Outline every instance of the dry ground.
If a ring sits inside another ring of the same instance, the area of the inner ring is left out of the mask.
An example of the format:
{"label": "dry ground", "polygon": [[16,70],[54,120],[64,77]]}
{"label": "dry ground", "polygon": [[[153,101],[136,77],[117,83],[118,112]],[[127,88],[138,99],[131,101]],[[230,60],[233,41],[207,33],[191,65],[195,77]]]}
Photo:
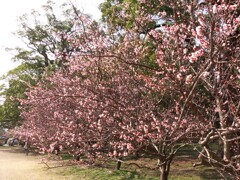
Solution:
{"label": "dry ground", "polygon": [[30,153],[28,157],[18,148],[0,147],[0,180],[60,180],[69,179],[68,177],[64,177],[58,174],[54,173],[49,170],[48,171],[42,163],[41,165],[41,157],[37,156],[34,155]]}

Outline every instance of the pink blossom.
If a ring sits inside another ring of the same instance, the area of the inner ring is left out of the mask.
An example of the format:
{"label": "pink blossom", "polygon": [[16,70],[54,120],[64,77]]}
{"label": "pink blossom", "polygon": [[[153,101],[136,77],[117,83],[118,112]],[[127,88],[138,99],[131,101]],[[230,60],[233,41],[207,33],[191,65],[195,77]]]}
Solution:
{"label": "pink blossom", "polygon": [[192,80],[192,76],[193,77],[191,74],[186,76],[186,81],[185,82],[186,84],[190,84]]}
{"label": "pink blossom", "polygon": [[200,26],[196,27],[196,32],[198,36],[203,36],[203,33],[202,28],[203,27]]}
{"label": "pink blossom", "polygon": [[213,5],[212,10],[214,14],[217,13],[217,5],[215,5],[217,4]]}
{"label": "pink blossom", "polygon": [[123,153],[123,157],[124,155],[125,157],[129,155],[128,154],[127,151],[124,151]]}
{"label": "pink blossom", "polygon": [[222,30],[225,32],[230,31],[228,30],[232,27],[231,26],[230,24],[223,24]]}
{"label": "pink blossom", "polygon": [[178,73],[177,76],[176,76],[179,81],[182,80],[182,74],[180,73]]}
{"label": "pink blossom", "polygon": [[147,135],[148,131],[148,125],[145,125],[144,127],[144,131]]}
{"label": "pink blossom", "polygon": [[199,57],[204,55],[204,53],[203,49],[201,49],[195,52],[196,56],[198,56]]}
{"label": "pink blossom", "polygon": [[164,17],[168,14],[164,11],[161,13],[162,17]]}
{"label": "pink blossom", "polygon": [[189,62],[191,63],[195,63],[193,62],[197,61],[198,56],[197,55],[196,53],[192,53],[190,57],[189,58]]}
{"label": "pink blossom", "polygon": [[229,8],[230,11],[236,10],[235,9],[239,6],[236,4],[232,5],[230,5]]}
{"label": "pink blossom", "polygon": [[203,77],[205,78],[210,75],[210,73],[206,71],[205,70],[202,74]]}
{"label": "pink blossom", "polygon": [[184,66],[181,66],[180,68],[180,72],[186,72],[186,70]]}
{"label": "pink blossom", "polygon": [[201,26],[205,26],[204,18],[201,16],[198,17],[198,22],[199,22]]}
{"label": "pink blossom", "polygon": [[186,47],[183,51],[184,54],[187,54],[188,50]]}

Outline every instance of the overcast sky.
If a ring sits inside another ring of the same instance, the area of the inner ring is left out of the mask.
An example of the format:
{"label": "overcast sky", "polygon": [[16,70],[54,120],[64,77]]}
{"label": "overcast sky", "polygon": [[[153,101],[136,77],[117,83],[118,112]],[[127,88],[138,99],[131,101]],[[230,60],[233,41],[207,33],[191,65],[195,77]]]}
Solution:
{"label": "overcast sky", "polygon": [[[46,4],[47,0],[4,0],[0,2],[0,22],[1,26],[0,31],[0,76],[4,74],[9,70],[15,67],[17,65],[13,63],[12,64],[11,59],[12,55],[8,52],[5,52],[5,48],[8,47],[15,47],[22,43],[17,39],[18,38],[11,33],[15,32],[18,28],[18,26],[17,17],[21,16],[21,15],[26,13],[30,13],[32,9],[38,10],[41,9],[42,5]],[[99,19],[101,14],[99,10],[98,9],[98,5],[105,0],[72,0],[73,3],[77,5],[78,9],[79,9],[85,13],[93,15],[94,19]],[[51,0],[57,4],[61,5],[61,4],[66,2],[67,4],[70,0]]]}

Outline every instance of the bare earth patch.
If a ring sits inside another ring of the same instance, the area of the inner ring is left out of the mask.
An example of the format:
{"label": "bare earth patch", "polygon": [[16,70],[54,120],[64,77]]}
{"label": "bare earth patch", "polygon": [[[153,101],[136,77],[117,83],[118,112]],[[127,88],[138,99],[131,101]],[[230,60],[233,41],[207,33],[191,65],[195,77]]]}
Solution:
{"label": "bare earth patch", "polygon": [[65,177],[46,169],[44,165],[42,164],[41,163],[41,158],[40,156],[36,156],[30,153],[29,156],[27,156],[17,148],[4,147],[0,147],[0,180],[59,180],[70,179],[67,177]]}

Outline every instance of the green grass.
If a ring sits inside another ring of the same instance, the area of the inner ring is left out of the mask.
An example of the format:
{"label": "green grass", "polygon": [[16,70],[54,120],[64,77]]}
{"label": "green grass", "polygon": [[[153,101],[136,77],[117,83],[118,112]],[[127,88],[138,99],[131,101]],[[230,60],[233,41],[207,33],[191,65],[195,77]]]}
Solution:
{"label": "green grass", "polygon": [[[139,169],[137,166],[133,165],[130,166],[124,163],[122,165],[121,170],[115,170],[116,165],[116,161],[109,161],[102,165],[99,161],[97,165],[101,164],[101,166],[93,167],[86,166],[82,167],[77,166],[69,167],[65,168],[58,172],[65,177],[68,177],[68,179],[79,180],[79,179],[86,180],[95,180],[93,179],[100,180],[159,180],[159,174],[158,170],[152,170],[145,168]],[[192,164],[198,162],[197,158],[198,154],[191,146],[186,146],[178,152],[174,159],[170,169],[169,180],[220,180],[221,178],[220,176],[213,168],[209,167],[202,166],[194,168]],[[146,157],[135,160],[132,158],[127,158],[128,163],[132,162],[137,163],[142,166],[154,167],[156,164],[156,160],[151,157]],[[61,155],[64,159],[69,160],[67,159],[72,159],[72,155]]]}
{"label": "green grass", "polygon": [[63,161],[64,160],[69,160],[73,159],[73,155],[67,154],[60,154],[60,155]]}
{"label": "green grass", "polygon": [[[115,170],[116,162],[110,161],[103,168],[98,167],[82,166],[83,167],[78,166],[64,167],[55,169],[51,169],[48,171],[52,171],[52,170],[62,176],[72,180],[80,180],[78,179],[85,180],[159,180],[159,173],[157,170],[141,169],[135,167],[137,166],[128,166],[123,164],[121,170]],[[169,179],[170,180],[219,180],[222,178],[210,167],[202,167],[194,168],[192,165],[193,161],[187,161],[184,159],[179,158],[172,164]],[[143,158],[138,160],[138,162],[143,164],[145,163],[150,165],[155,163],[155,161],[150,159],[145,159]]]}
{"label": "green grass", "polygon": [[[73,166],[75,167],[69,167],[59,168],[57,169],[57,173],[68,179],[75,180],[80,180],[78,179],[85,180],[159,180],[159,175],[157,171],[154,175],[147,175],[149,174],[141,170],[139,170],[135,171],[122,169],[123,170],[113,170],[104,168],[78,167]],[[218,180],[222,179],[217,175],[217,177],[212,170],[206,171],[208,169],[193,170],[189,169],[181,170],[179,169],[176,173],[172,172],[170,174],[169,180]]]}
{"label": "green grass", "polygon": [[104,168],[94,168],[86,167],[80,168],[82,167],[73,166],[75,167],[68,167],[60,168],[56,171],[56,169],[50,169],[51,173],[56,173],[62,176],[72,180],[80,180],[78,179],[87,180],[137,180],[141,179],[146,180],[156,180],[160,178],[156,177],[152,177],[147,175],[143,175],[135,171],[119,170],[112,170]]}

